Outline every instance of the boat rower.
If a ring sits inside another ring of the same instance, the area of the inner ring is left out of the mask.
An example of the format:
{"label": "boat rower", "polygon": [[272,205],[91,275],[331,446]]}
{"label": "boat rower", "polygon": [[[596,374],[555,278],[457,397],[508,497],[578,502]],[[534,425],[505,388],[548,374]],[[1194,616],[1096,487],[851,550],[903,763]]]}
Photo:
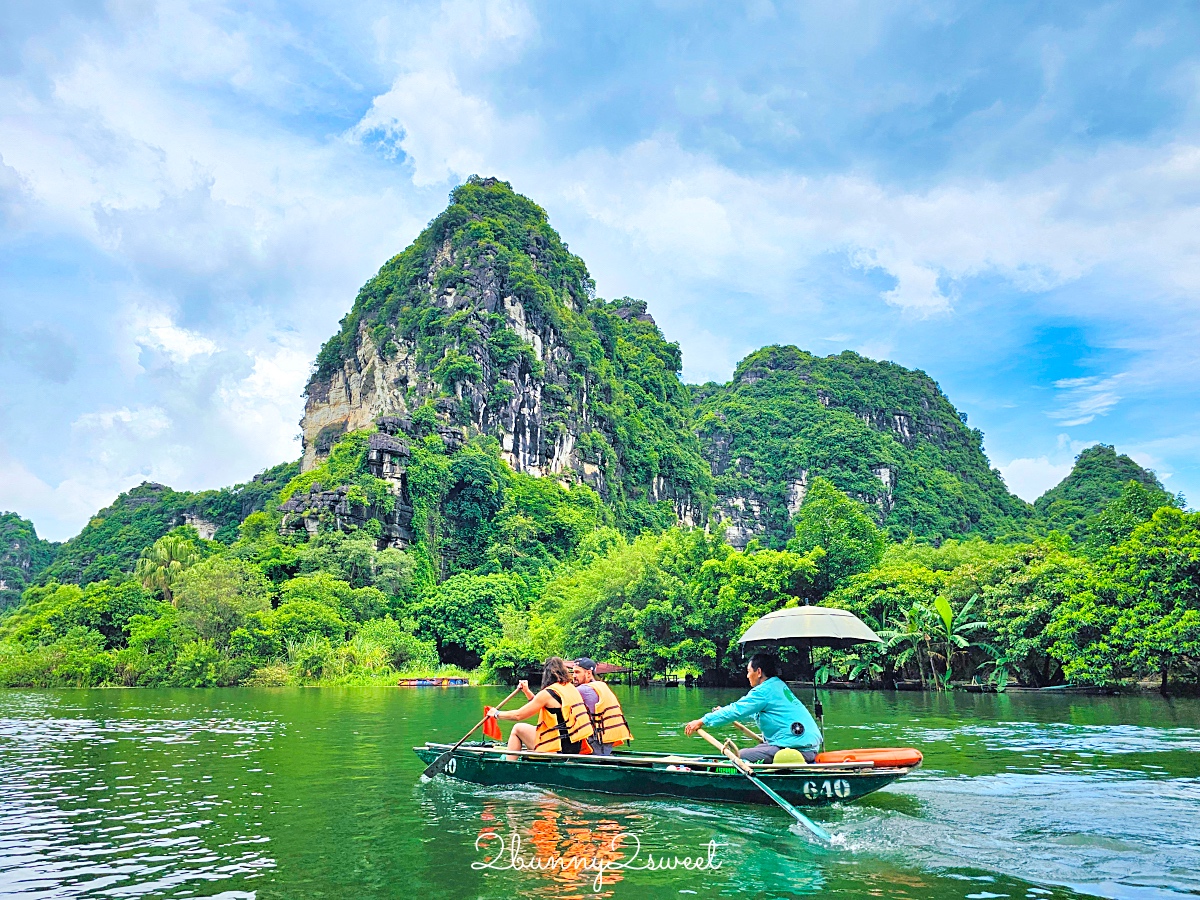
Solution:
{"label": "boat rower", "polygon": [[[545,662],[541,688],[536,695],[530,690],[527,681],[521,680],[518,686],[530,701],[519,709],[510,711],[488,707],[486,715],[496,719],[516,721],[507,743],[508,750],[526,749],[544,753],[591,753],[591,747],[585,742],[593,733],[593,727],[582,697],[573,683],[569,665],[560,657],[551,657]],[[537,714],[536,726],[522,721]],[[508,761],[515,761],[517,756],[507,756]]]}
{"label": "boat rower", "polygon": [[752,688],[744,697],[732,704],[717,708],[701,718],[687,723],[684,729],[689,737],[702,727],[716,728],[740,719],[753,718],[764,738],[763,743],[739,751],[739,756],[749,762],[771,762],[782,748],[793,748],[801,752],[806,762],[813,763],[821,744],[821,734],[815,721],[805,706],[782,680],[777,677],[778,663],[774,657],[764,653],[756,653],[748,660],[746,674]]}
{"label": "boat rower", "polygon": [[587,656],[575,660],[572,674],[574,683],[580,693],[593,725],[594,733],[588,740],[594,753],[603,756],[611,755],[614,747],[633,738],[619,702],[611,689],[606,683],[595,679],[596,662]]}

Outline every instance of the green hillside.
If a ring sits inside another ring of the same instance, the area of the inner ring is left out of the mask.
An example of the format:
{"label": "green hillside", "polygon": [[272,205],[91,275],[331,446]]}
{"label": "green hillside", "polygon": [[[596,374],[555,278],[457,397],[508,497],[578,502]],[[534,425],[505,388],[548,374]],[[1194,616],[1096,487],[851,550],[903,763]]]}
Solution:
{"label": "green hillside", "polygon": [[781,546],[791,535],[790,522],[808,484],[819,475],[868,505],[893,539],[901,540],[910,534],[934,541],[974,534],[993,537],[1030,519],[1030,507],[1009,492],[982,452],[982,433],[969,427],[929,375],[890,363],[870,360],[849,351],[824,359],[790,346],[771,346],[755,352],[740,363],[728,385],[708,384],[696,389],[698,430],[713,468],[719,512],[735,519],[752,505],[761,510],[758,523],[767,544]]}
{"label": "green hillside", "polygon": [[1156,501],[1155,506],[1171,505],[1173,501],[1154,473],[1142,467],[1125,454],[1118,455],[1113,446],[1100,444],[1081,451],[1071,471],[1064,480],[1037,499],[1034,505],[1038,515],[1047,528],[1063,531],[1081,543],[1088,537],[1088,520],[1102,512],[1110,502],[1118,498],[1127,482],[1134,481],[1148,489]]}
{"label": "green hillside", "polygon": [[13,512],[2,512],[0,516],[0,610],[16,604],[26,586],[34,581],[54,560],[60,545],[38,538],[34,525]]}
{"label": "green hillside", "polygon": [[180,525],[194,523],[210,538],[227,544],[236,539],[238,524],[250,513],[273,506],[281,488],[298,473],[298,463],[277,464],[243,485],[196,493],[175,491],[163,485],[144,483],[118,496],[112,505],[98,512],[76,536],[62,544],[53,563],[43,570],[40,580],[84,585],[105,579],[121,577],[131,572],[141,551],[170,530]]}

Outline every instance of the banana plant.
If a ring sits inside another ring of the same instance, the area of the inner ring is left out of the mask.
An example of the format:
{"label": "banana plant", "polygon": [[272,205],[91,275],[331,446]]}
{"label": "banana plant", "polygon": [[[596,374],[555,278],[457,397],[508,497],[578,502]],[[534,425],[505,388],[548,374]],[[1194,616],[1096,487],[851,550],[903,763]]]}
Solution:
{"label": "banana plant", "polygon": [[924,659],[929,654],[921,651],[927,647],[930,639],[929,610],[927,606],[918,602],[913,604],[901,617],[893,617],[890,627],[879,632],[880,637],[884,640],[887,652],[894,653],[895,668],[901,671],[910,663],[915,662],[923,690],[927,683]]}
{"label": "banana plant", "polygon": [[1004,652],[989,644],[980,644],[980,646],[991,658],[984,663],[982,668],[991,668],[986,683],[994,688],[997,693],[1005,692],[1007,685],[1016,671],[1020,659],[1013,654]]}
{"label": "banana plant", "polygon": [[[987,626],[985,622],[970,619],[970,614],[978,597],[976,594],[956,614],[945,596],[938,596],[934,602],[934,608],[938,615],[941,627],[937,640],[944,648],[944,654],[936,654],[930,651],[930,667],[936,683],[941,690],[949,689],[952,675],[954,657],[974,646],[980,646],[970,640],[968,636]],[[944,671],[940,674],[936,672],[932,661],[934,656],[941,656],[944,663]]]}

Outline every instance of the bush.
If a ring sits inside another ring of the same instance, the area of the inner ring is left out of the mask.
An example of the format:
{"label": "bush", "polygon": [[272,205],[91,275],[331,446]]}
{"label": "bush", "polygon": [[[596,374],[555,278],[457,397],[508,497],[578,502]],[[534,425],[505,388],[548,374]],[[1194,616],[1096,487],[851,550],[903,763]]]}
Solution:
{"label": "bush", "polygon": [[218,685],[224,662],[221,652],[211,641],[202,638],[182,647],[177,656],[173,673],[173,682],[179,686],[188,687],[213,687]]}
{"label": "bush", "polygon": [[327,637],[310,633],[301,641],[287,643],[288,663],[294,673],[301,679],[316,679],[322,677],[326,672],[334,658],[334,648]]}
{"label": "bush", "polygon": [[390,617],[366,622],[359,630],[356,637],[375,642],[385,648],[390,665],[397,670],[402,670],[412,667],[435,667],[438,663],[436,645],[431,641],[424,641]]}

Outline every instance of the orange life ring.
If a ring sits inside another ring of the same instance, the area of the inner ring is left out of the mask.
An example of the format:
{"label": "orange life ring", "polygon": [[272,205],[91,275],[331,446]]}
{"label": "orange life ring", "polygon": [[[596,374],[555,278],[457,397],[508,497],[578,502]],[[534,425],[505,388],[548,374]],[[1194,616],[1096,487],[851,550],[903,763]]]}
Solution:
{"label": "orange life ring", "polygon": [[848,750],[823,752],[818,754],[815,761],[822,763],[873,762],[876,767],[914,767],[922,762],[923,757],[920,751],[913,748],[867,748]]}

